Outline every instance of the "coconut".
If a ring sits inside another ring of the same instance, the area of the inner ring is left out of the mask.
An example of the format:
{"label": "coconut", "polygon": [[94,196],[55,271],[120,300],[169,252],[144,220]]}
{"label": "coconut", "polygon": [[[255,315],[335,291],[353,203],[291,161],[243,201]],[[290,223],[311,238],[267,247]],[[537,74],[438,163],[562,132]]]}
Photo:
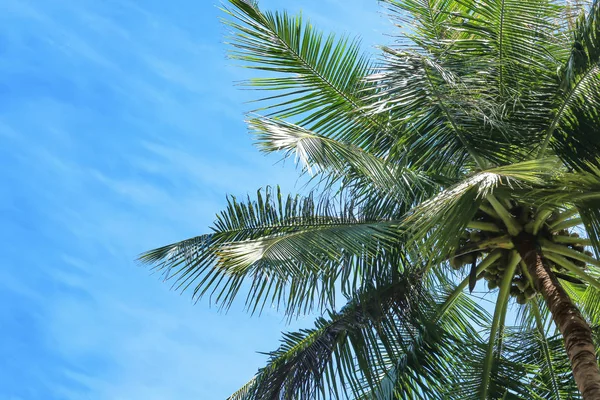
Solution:
{"label": "coconut", "polygon": [[461,256],[455,256],[450,259],[450,264],[453,269],[457,270],[461,268],[463,264]]}
{"label": "coconut", "polygon": [[463,261],[463,265],[467,265],[471,264],[477,260],[477,253],[471,252],[472,253],[468,253],[463,256],[462,257]]}
{"label": "coconut", "polygon": [[534,288],[530,287],[528,287],[524,293],[527,299],[531,299],[535,297],[537,293]]}
{"label": "coconut", "polygon": [[525,280],[521,278],[520,278],[514,281],[516,285],[519,289],[522,293],[527,287],[529,283]]}
{"label": "coconut", "polygon": [[480,232],[476,231],[471,231],[469,237],[469,239],[473,242],[479,242],[482,238],[482,236]]}

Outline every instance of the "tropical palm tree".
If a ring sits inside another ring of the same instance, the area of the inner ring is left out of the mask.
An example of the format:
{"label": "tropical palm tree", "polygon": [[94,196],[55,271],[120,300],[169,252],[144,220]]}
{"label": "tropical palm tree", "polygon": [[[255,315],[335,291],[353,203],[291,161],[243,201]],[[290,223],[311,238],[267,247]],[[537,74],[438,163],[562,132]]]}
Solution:
{"label": "tropical palm tree", "polygon": [[285,335],[279,348],[271,353],[267,365],[230,399],[315,399],[320,398],[401,399],[600,399],[600,374],[596,357],[600,308],[600,9],[599,1],[577,3],[542,0],[383,0],[399,30],[393,46],[381,47],[382,57],[372,61],[361,52],[358,41],[323,34],[300,16],[262,11],[252,0],[230,0],[226,8],[232,57],[262,72],[248,84],[268,92],[261,109],[247,121],[261,151],[295,157],[302,172],[311,174],[314,188],[301,196],[284,195],[277,187],[259,190],[254,198],[242,202],[232,197],[209,233],[144,253],[140,259],[163,272],[180,289],[193,288],[193,297],[207,295],[225,309],[243,292],[249,312],[259,312],[266,306],[279,308],[289,316],[318,312],[316,327]]}

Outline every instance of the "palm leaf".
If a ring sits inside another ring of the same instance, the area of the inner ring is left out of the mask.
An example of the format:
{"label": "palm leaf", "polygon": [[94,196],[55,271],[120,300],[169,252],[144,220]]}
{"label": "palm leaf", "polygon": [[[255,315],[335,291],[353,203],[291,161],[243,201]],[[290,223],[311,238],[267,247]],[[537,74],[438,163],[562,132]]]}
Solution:
{"label": "palm leaf", "polygon": [[323,136],[296,125],[279,120],[263,118],[256,118],[249,121],[250,127],[256,137],[259,148],[264,152],[285,151],[287,157],[294,155],[301,164],[304,171],[315,174],[322,173],[328,181],[326,189],[341,181],[344,188],[352,193],[355,199],[359,199],[368,194],[373,197],[372,191],[382,197],[389,198],[398,205],[413,204],[432,192],[437,186],[432,178],[409,167],[400,165],[372,154],[354,145]]}
{"label": "palm leaf", "polygon": [[300,16],[292,16],[286,13],[261,12],[256,4],[240,0],[230,0],[232,7],[225,10],[232,18],[224,22],[233,29],[231,38],[232,50],[231,57],[242,61],[252,68],[277,75],[252,79],[249,83],[252,88],[267,90],[273,94],[266,98],[270,104],[264,106],[276,117],[299,117],[298,124],[327,136],[343,139],[365,148],[377,147],[380,140],[386,138],[387,127],[380,118],[369,115],[364,111],[364,95],[373,90],[370,84],[364,80],[370,70],[369,60],[360,53],[359,41],[352,41],[347,38],[336,39],[333,35],[325,36]]}
{"label": "palm leaf", "polygon": [[[272,353],[268,365],[260,371],[252,382],[251,398],[314,399],[357,397],[355,398],[391,398],[389,393],[396,393],[403,398],[446,398],[447,388],[460,383],[452,381],[452,372],[461,361],[457,354],[468,351],[467,336],[476,341],[477,335],[465,315],[475,315],[485,321],[485,317],[474,303],[461,296],[454,298],[449,310],[446,308],[444,323],[438,325],[432,322],[432,315],[441,316],[441,307],[435,302],[447,299],[449,295],[444,289],[433,296],[425,291],[420,273],[407,268],[404,274],[361,290],[338,312],[330,313],[329,318],[318,318],[315,328],[285,335],[281,347]],[[460,340],[455,334],[460,333]]]}
{"label": "palm leaf", "polygon": [[534,399],[572,399],[581,398],[573,379],[569,360],[565,351],[562,337],[551,335],[542,334],[537,330],[527,332],[514,332],[509,340],[514,343],[515,348],[514,359],[518,362],[532,367],[532,377],[530,383],[527,387],[530,392],[527,397]]}
{"label": "palm leaf", "polygon": [[573,167],[584,168],[586,163],[595,161],[600,148],[600,142],[598,138],[598,128],[600,101],[597,88],[600,84],[600,36],[598,27],[600,26],[600,5],[598,1],[594,1],[587,12],[583,11],[580,15],[573,33],[572,47],[568,58],[562,69],[560,79],[560,90],[555,102],[553,119],[548,126],[539,154],[543,154],[550,143],[554,147],[555,152]]}
{"label": "palm leaf", "polygon": [[[298,332],[285,334],[280,348],[271,354],[267,366],[261,369],[252,382],[252,398],[313,399],[348,396],[350,388],[359,384],[362,379],[374,379],[382,365],[386,354],[384,343],[398,345],[400,341],[412,339],[407,330],[415,329],[415,311],[410,304],[418,294],[417,275],[413,271],[396,277],[396,281],[390,281],[389,277],[377,285],[368,287],[357,292],[346,306],[338,312],[330,312],[328,318],[318,318],[313,329],[305,329]],[[363,367],[359,370],[354,365],[358,362]]]}
{"label": "palm leaf", "polygon": [[418,240],[427,238],[427,242],[422,247],[434,249],[434,253],[428,252],[433,259],[445,258],[450,251],[457,245],[460,236],[477,211],[483,199],[504,188],[529,188],[541,184],[550,176],[554,174],[556,163],[551,159],[527,161],[490,169],[474,174],[455,185],[442,191],[437,195],[413,208],[404,225],[410,227],[411,239],[418,245]]}
{"label": "palm leaf", "polygon": [[448,28],[448,20],[456,12],[463,7],[459,2],[446,0],[384,0],[382,1],[391,13],[391,16],[401,24],[400,28],[410,27],[405,34],[411,42],[433,54],[439,54],[442,50],[446,48],[444,40],[451,38],[451,32]]}
{"label": "palm leaf", "polygon": [[312,197],[282,196],[281,191],[268,188],[264,192],[259,190],[256,199],[244,203],[230,197],[228,208],[219,215],[211,233],[146,252],[139,257],[142,262],[153,265],[165,275],[165,279],[175,279],[175,288],[184,290],[194,286],[194,297],[199,298],[207,294],[214,296],[214,302],[228,308],[246,282],[250,284],[248,292],[247,304],[253,312],[267,304],[286,307],[286,313],[310,312],[317,303],[320,308],[333,305],[336,282],[341,282],[344,292],[351,292],[366,280],[379,273],[390,257],[398,261],[400,242],[399,221],[390,220],[381,215],[364,214],[351,203],[341,203],[338,209],[328,198],[317,201]]}

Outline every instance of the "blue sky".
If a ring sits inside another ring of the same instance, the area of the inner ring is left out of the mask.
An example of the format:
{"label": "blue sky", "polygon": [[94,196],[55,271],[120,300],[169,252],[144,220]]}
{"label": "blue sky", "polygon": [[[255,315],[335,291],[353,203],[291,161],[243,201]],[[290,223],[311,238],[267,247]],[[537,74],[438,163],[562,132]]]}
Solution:
{"label": "blue sky", "polygon": [[[224,30],[217,20],[221,14],[213,0],[167,2],[156,0],[2,0],[0,23],[0,231],[2,258],[0,277],[0,400],[69,399],[222,399],[250,378],[266,357],[255,352],[276,349],[281,330],[311,324],[308,318],[286,327],[282,316],[269,310],[259,318],[251,318],[237,305],[226,315],[209,308],[206,299],[194,306],[188,294],[180,295],[132,261],[141,251],[205,232],[224,203],[226,193],[244,195],[266,185],[280,183],[287,190],[294,190],[296,176],[293,166],[276,164],[277,158],[265,158],[254,149],[242,121],[250,94],[237,89],[232,85],[250,74],[225,59]],[[375,0],[303,0],[295,2],[263,0],[262,8],[303,9],[315,24],[329,30],[362,34],[366,50],[376,43],[388,41],[381,34],[390,28]]]}

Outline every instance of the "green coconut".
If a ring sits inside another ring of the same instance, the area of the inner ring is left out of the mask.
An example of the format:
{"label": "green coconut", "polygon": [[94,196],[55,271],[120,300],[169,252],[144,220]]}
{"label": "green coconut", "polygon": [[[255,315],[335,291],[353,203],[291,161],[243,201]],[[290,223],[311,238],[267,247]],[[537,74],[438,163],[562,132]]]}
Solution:
{"label": "green coconut", "polygon": [[525,291],[524,293],[527,299],[531,299],[534,298],[537,294],[537,293],[534,288],[530,287],[528,287]]}
{"label": "green coconut", "polygon": [[462,257],[460,256],[454,256],[456,257],[452,257],[449,262],[450,262],[451,267],[456,270],[460,269],[464,264],[462,261]]}
{"label": "green coconut", "polygon": [[473,242],[479,242],[482,238],[482,236],[480,232],[476,231],[471,231],[469,235],[469,239]]}
{"label": "green coconut", "polygon": [[528,300],[525,294],[521,293],[516,296],[516,302],[521,305],[527,304]]}
{"label": "green coconut", "polygon": [[527,287],[529,283],[525,280],[521,278],[518,279],[514,281],[516,285],[522,293]]}
{"label": "green coconut", "polygon": [[515,296],[521,294],[521,290],[515,285],[512,285],[510,289],[510,295]]}

